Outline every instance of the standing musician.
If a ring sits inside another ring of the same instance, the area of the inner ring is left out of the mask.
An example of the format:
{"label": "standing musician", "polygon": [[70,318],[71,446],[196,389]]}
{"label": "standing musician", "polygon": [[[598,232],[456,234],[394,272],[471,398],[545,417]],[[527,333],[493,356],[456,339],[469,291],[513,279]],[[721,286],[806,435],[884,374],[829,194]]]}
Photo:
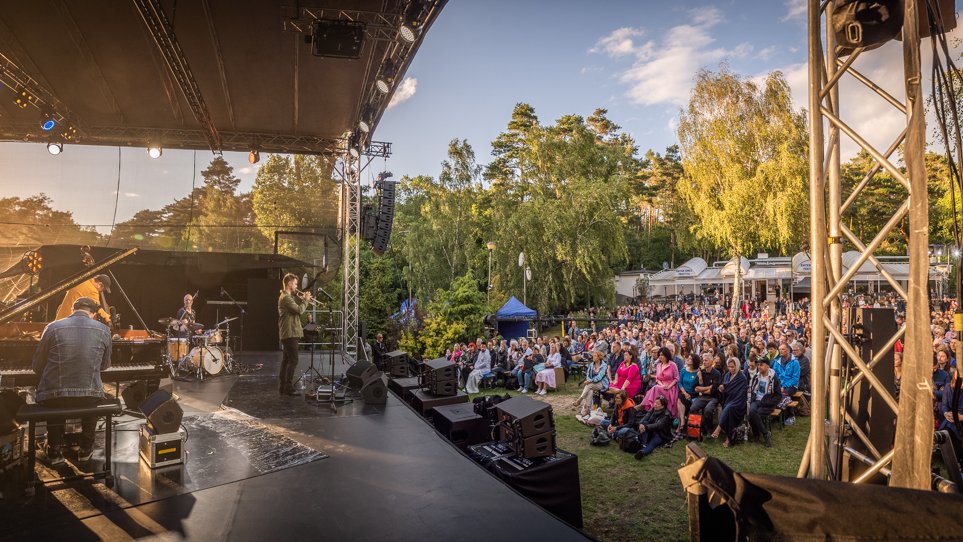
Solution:
{"label": "standing musician", "polygon": [[[103,385],[100,372],[110,367],[111,359],[111,335],[107,326],[94,320],[98,305],[92,298],[79,297],[72,304],[73,312],[68,317],[51,323],[45,328],[32,360],[32,368],[40,377],[36,393],[37,403],[50,407],[83,407],[96,405],[103,396]],[[48,436],[46,454],[49,465],[59,465],[65,463],[61,451],[64,433],[64,421],[55,422],[47,421]],[[89,460],[93,452],[96,423],[96,417],[81,419],[82,434],[78,458],[81,462]]]}
{"label": "standing musician", "polygon": [[110,277],[104,274],[100,274],[68,290],[56,313],[55,320],[59,320],[72,315],[74,303],[78,300],[83,297],[89,298],[100,305],[96,309],[95,314],[102,321],[110,327],[111,321],[110,314],[103,308],[107,306],[104,292],[111,293],[112,282]]}
{"label": "standing musician", "polygon": [[177,337],[181,338],[185,338],[189,336],[190,330],[193,325],[196,321],[196,314],[192,307],[193,297],[191,294],[185,294],[183,301],[183,307],[179,309],[176,318],[178,322],[176,325]]}
{"label": "standing musician", "polygon": [[287,273],[282,280],[282,288],[278,301],[279,322],[278,320],[279,335],[282,345],[283,355],[279,375],[279,394],[298,395],[293,385],[292,381],[298,362],[298,340],[303,337],[303,330],[300,317],[305,311],[307,303],[311,300],[311,292],[304,292],[299,296],[295,295],[298,278],[295,274]]}

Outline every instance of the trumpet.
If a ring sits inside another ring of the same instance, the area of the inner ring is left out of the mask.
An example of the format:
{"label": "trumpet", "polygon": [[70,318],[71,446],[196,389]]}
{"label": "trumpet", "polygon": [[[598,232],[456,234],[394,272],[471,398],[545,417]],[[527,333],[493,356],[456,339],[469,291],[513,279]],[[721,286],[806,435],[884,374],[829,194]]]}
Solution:
{"label": "trumpet", "polygon": [[315,306],[316,306],[320,303],[315,299],[311,298],[305,299],[305,294],[310,294],[310,292],[306,292],[296,288],[294,290],[295,295],[300,298]]}

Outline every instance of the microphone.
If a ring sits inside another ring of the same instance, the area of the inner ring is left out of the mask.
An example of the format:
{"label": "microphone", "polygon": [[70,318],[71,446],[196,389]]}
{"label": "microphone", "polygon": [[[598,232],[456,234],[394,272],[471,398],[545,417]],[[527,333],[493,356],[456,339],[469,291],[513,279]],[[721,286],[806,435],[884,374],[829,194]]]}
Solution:
{"label": "microphone", "polygon": [[318,287],[317,290],[320,294],[322,294],[326,297],[328,301],[333,301],[333,297],[325,291],[322,287]]}

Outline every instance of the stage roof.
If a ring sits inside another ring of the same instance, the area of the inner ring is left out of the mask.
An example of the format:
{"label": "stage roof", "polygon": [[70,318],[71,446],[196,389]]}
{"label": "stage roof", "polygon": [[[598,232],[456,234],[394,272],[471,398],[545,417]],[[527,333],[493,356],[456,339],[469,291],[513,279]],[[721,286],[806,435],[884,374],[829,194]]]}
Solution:
{"label": "stage roof", "polygon": [[[78,130],[71,143],[117,146],[143,146],[156,142],[167,148],[319,154],[342,152],[345,132],[356,131],[360,117],[367,117],[373,131],[391,96],[375,89],[375,80],[386,70],[395,77],[389,82],[393,93],[430,26],[447,0],[423,0],[418,3],[422,30],[412,44],[402,39],[398,33],[408,0],[303,1],[291,0],[97,1],[32,0],[28,2],[6,2],[0,16],[0,136],[1,140],[47,142],[61,137],[67,124]],[[315,56],[306,39],[319,18],[366,22],[359,60]],[[44,132],[40,126],[45,114],[62,120],[52,132]],[[26,88],[34,99],[22,109],[14,102]]]}

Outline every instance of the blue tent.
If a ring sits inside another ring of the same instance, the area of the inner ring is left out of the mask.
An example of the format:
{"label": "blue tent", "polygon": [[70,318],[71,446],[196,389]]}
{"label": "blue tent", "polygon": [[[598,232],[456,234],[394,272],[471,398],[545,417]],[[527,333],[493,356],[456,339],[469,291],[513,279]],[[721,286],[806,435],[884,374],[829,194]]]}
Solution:
{"label": "blue tent", "polygon": [[520,337],[526,337],[530,321],[535,319],[537,315],[536,311],[527,307],[520,301],[516,297],[512,296],[496,313],[497,329],[500,335],[508,340]]}

